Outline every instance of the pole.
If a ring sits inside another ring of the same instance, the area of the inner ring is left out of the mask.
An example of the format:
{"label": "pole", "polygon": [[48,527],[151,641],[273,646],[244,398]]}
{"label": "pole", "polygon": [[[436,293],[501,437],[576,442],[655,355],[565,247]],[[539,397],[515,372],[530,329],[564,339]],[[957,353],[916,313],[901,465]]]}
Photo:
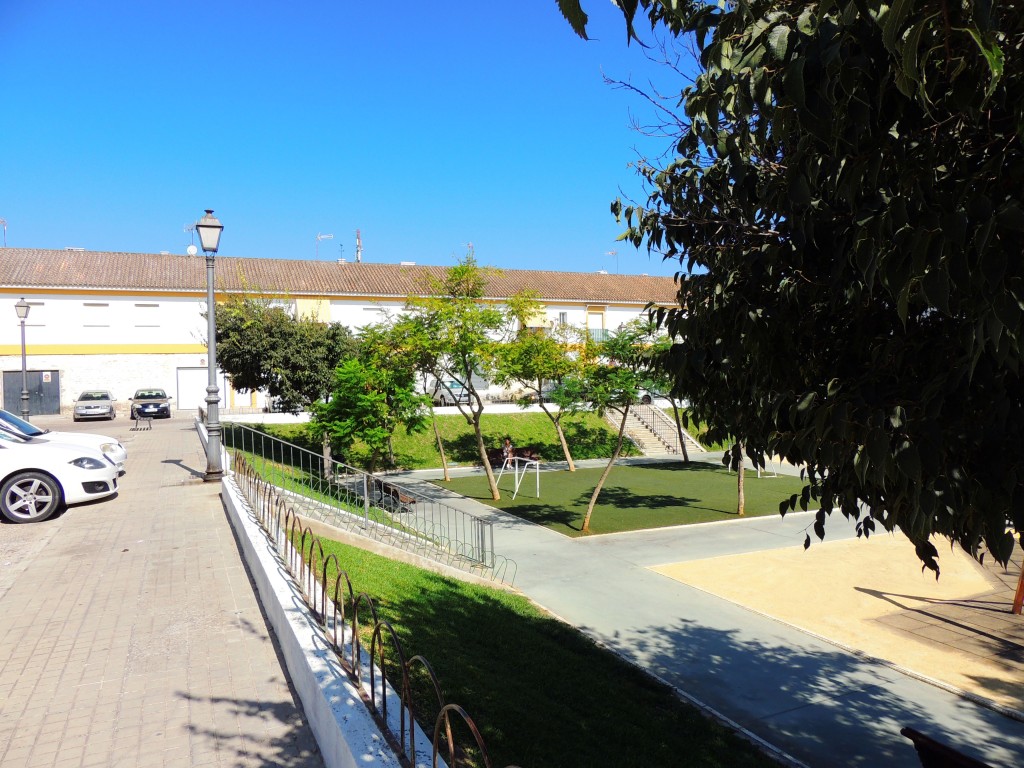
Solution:
{"label": "pole", "polygon": [[22,380],[21,403],[21,416],[25,421],[29,421],[29,393],[27,387],[26,341],[25,332],[25,318],[20,319],[21,331],[21,364]]}
{"label": "pole", "polygon": [[221,426],[219,421],[218,406],[219,401],[217,381],[216,342],[216,308],[214,296],[214,254],[206,253],[207,275],[208,352],[208,382],[206,402],[207,406],[207,469],[204,477],[204,481],[219,481],[223,476],[221,449]]}

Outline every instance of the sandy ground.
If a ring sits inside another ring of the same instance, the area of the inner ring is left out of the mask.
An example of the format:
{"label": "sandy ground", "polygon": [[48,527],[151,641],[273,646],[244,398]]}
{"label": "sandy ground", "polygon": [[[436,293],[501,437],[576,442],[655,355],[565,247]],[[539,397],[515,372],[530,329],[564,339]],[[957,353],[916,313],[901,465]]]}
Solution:
{"label": "sandy ground", "polygon": [[[961,600],[993,590],[978,564],[960,550],[940,549],[941,578],[937,581],[931,572],[923,572],[911,546],[893,536],[882,534],[863,540],[813,544],[806,552],[800,547],[656,566],[653,570],[841,644],[1015,709],[1024,709],[1024,680],[1012,679],[1006,669],[978,655],[886,625],[897,615],[941,601]],[[999,680],[999,686],[982,686],[983,680]]]}

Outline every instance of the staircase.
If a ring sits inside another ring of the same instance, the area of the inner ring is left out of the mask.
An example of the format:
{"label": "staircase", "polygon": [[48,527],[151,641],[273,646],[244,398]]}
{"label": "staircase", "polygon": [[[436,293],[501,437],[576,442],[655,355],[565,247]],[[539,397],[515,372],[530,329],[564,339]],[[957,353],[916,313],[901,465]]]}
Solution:
{"label": "staircase", "polygon": [[[647,456],[664,456],[681,455],[678,431],[674,420],[658,408],[651,405],[637,404],[630,407],[626,423],[625,435]],[[686,448],[689,453],[700,453],[707,450],[684,429],[683,438],[686,442]],[[605,418],[618,430],[620,423],[621,415],[610,411]]]}

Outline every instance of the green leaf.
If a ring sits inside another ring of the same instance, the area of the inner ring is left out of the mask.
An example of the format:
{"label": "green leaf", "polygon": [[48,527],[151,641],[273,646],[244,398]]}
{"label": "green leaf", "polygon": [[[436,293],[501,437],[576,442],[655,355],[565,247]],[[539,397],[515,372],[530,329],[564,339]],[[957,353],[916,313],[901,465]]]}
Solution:
{"label": "green leaf", "polygon": [[883,43],[890,52],[897,53],[896,44],[902,35],[906,19],[914,4],[915,0],[894,0],[888,11],[882,18],[882,31]]}
{"label": "green leaf", "polygon": [[790,28],[782,24],[780,24],[772,28],[768,36],[768,48],[770,52],[775,59],[780,61],[784,59],[787,51],[790,32]]}
{"label": "green leaf", "polygon": [[569,23],[574,32],[579,36],[585,40],[589,39],[586,33],[586,26],[588,22],[588,16],[583,10],[579,0],[557,0],[558,7],[563,16]]}

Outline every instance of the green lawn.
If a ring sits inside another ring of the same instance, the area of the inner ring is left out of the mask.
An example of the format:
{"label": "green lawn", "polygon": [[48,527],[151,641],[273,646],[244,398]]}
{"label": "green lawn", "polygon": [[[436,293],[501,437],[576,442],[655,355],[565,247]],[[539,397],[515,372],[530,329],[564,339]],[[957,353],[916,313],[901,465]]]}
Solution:
{"label": "green lawn", "polygon": [[[673,462],[643,465],[615,465],[603,488],[591,520],[591,534],[610,533],[711,521],[737,519],[737,475],[714,465],[698,462],[687,464]],[[437,481],[438,485],[570,536],[580,536],[582,523],[589,501],[603,468],[588,468],[575,471],[540,472],[540,499],[535,496],[535,481],[532,475],[523,480],[516,500],[511,499],[515,481],[507,471],[501,480],[502,499],[495,501],[491,499],[485,475],[455,478],[449,483]],[[786,476],[757,478],[756,472],[745,472],[745,516],[778,514],[778,504],[803,488],[800,478]]]}
{"label": "green lawn", "polygon": [[[463,706],[481,730],[494,767],[513,764],[535,768],[574,766],[693,766],[697,768],[734,768],[776,765],[747,742],[684,703],[669,690],[610,652],[596,646],[575,629],[541,612],[525,598],[502,590],[467,584],[335,542],[323,541],[327,553],[335,552],[358,592],[366,592],[375,600],[380,616],[394,623],[407,657],[419,654],[428,659],[440,680],[446,701]],[[431,731],[437,708],[425,677],[419,676],[413,683],[421,724]],[[484,765],[476,754],[472,765]],[[328,573],[328,584],[334,584],[334,574]]]}
{"label": "green lawn", "polygon": [[[547,415],[537,412],[494,414],[485,412],[481,421],[485,445],[491,448],[499,448],[505,436],[511,437],[514,445],[535,447],[545,461],[561,461],[564,457],[554,428]],[[575,459],[610,456],[614,450],[616,433],[607,422],[590,412],[565,416],[561,422]],[[428,423],[426,431],[410,434],[401,429],[393,436],[396,466],[403,469],[437,468],[442,465],[433,432]],[[450,466],[480,465],[480,459],[473,431],[461,415],[443,415],[436,418]],[[320,437],[310,437],[308,425],[303,424],[267,424],[256,428],[319,453],[321,449]],[[354,466],[364,467],[369,455],[364,445],[357,442],[348,456],[336,458]],[[624,455],[635,455],[639,452],[628,441],[624,448]]]}

